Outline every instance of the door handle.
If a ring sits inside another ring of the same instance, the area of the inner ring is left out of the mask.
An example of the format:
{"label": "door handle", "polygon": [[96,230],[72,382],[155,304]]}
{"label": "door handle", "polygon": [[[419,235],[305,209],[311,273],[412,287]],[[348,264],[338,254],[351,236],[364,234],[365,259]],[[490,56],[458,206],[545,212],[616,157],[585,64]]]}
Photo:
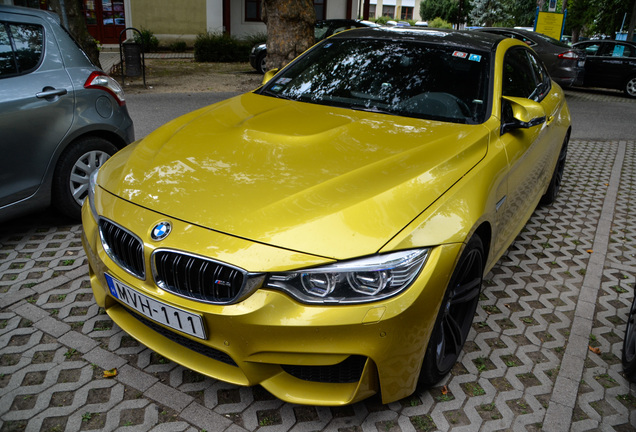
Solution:
{"label": "door handle", "polygon": [[50,87],[46,87],[41,91],[43,92],[39,92],[34,95],[38,98],[42,98],[47,99],[65,95],[68,93],[67,89],[57,89]]}

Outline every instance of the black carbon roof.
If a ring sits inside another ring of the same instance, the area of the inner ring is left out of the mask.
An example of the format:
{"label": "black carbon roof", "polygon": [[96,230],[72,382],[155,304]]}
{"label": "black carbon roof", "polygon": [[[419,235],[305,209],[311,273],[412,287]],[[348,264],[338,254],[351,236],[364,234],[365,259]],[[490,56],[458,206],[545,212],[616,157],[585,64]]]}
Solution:
{"label": "black carbon roof", "polygon": [[500,42],[506,38],[502,36],[483,32],[478,32],[462,30],[454,30],[427,28],[408,27],[378,27],[374,28],[363,28],[355,29],[339,33],[333,36],[332,39],[338,39],[342,38],[349,39],[353,38],[366,39],[381,39],[411,41],[427,42],[452,47],[456,47],[469,48],[484,51],[493,51]]}

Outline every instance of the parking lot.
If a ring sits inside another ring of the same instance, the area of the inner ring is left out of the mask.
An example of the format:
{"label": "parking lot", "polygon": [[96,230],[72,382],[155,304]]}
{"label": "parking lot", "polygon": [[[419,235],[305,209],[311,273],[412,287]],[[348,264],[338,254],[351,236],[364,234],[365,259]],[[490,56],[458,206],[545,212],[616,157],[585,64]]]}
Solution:
{"label": "parking lot", "polygon": [[[570,143],[562,189],[555,205],[538,208],[513,245],[488,275],[472,330],[460,361],[438,387],[418,390],[411,397],[383,406],[377,396],[356,405],[334,408],[292,405],[280,401],[260,387],[244,388],[209,379],[158,356],[122,332],[93,301],[85,258],[80,239],[81,227],[47,211],[2,224],[0,232],[0,431],[77,431],[81,430],[170,431],[340,431],[344,432],[453,431],[580,431],[589,430],[624,431],[636,430],[636,385],[627,382],[621,372],[621,351],[624,326],[633,296],[636,272],[636,139],[588,140],[576,137]],[[636,101],[604,94],[568,92],[568,98],[615,102],[633,109]]]}

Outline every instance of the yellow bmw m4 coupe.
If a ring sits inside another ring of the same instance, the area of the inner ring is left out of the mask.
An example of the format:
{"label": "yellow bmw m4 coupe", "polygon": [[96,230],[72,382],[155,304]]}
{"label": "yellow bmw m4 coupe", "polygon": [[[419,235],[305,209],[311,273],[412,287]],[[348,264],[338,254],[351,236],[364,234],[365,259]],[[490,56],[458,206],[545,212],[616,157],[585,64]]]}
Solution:
{"label": "yellow bmw m4 coupe", "polygon": [[180,117],[119,152],[91,177],[91,190],[83,208],[84,246],[88,256],[93,295],[118,326],[155,352],[204,375],[243,386],[260,385],[282,400],[298,404],[343,405],[380,393],[384,404],[410,395],[418,384],[431,386],[444,377],[459,358],[473,320],[484,275],[508,248],[540,202],[549,204],[556,198],[563,174],[570,131],[570,114],[561,88],[553,82],[535,53],[521,42],[486,33],[400,28],[371,28],[342,32],[316,45],[280,71],[268,73],[261,88]]}

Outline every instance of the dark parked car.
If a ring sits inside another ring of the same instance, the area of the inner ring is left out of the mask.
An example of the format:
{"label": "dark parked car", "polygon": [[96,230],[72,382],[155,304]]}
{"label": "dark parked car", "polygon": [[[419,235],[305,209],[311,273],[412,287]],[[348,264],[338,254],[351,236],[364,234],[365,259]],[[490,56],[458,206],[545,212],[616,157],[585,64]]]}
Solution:
{"label": "dark parked car", "polygon": [[498,34],[520,40],[534,49],[546,66],[552,79],[562,86],[566,87],[583,84],[584,68],[586,59],[586,55],[584,51],[572,47],[565,43],[540,33],[522,29],[510,28],[477,28],[475,30]]}
{"label": "dark parked car", "polygon": [[583,85],[587,87],[599,87],[617,89],[622,90],[629,97],[636,98],[636,44],[624,41],[604,40],[591,40],[575,44],[574,47],[585,51],[587,55],[587,59],[585,67],[585,77]]}
{"label": "dark parked car", "polygon": [[[315,40],[318,42],[334,34],[350,29],[364,27],[375,27],[379,26],[371,21],[343,19],[332,19],[330,20],[325,20],[317,21],[315,27]],[[267,52],[266,43],[256,45],[252,49],[249,58],[250,64],[260,73],[264,73],[267,69],[265,64]]]}
{"label": "dark parked car", "polygon": [[52,13],[35,9],[0,5],[0,153],[0,221],[51,204],[65,214],[79,219],[81,205],[87,194],[89,176],[113,154],[134,139],[133,125],[126,108],[123,92],[119,84],[94,65],[59,23],[59,18]]}

